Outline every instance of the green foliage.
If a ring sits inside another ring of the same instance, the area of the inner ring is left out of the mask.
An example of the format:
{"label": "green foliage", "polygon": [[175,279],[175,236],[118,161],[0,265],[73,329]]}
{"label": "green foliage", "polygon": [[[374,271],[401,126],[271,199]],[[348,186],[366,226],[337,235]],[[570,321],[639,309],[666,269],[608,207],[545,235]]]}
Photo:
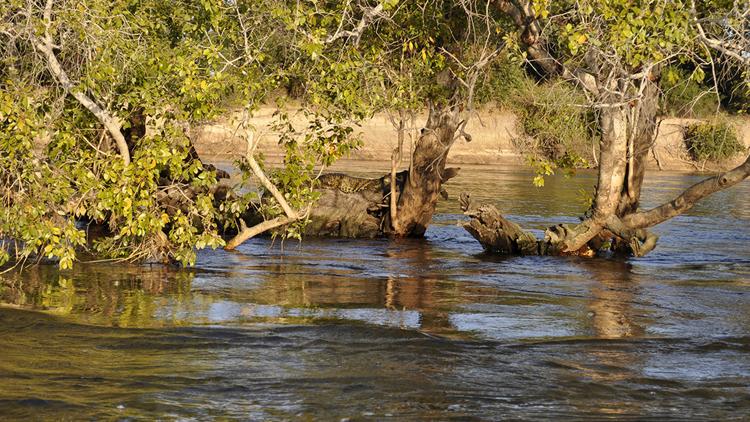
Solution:
{"label": "green foliage", "polygon": [[[133,145],[132,165],[128,166],[113,152],[112,145],[95,116],[63,91],[32,44],[46,26],[41,12],[29,16],[32,27],[11,17],[25,7],[20,1],[2,5],[3,26],[15,39],[0,51],[0,190],[0,238],[14,241],[1,244],[0,260],[21,260],[47,258],[56,260],[63,269],[70,268],[81,249],[88,249],[104,257],[133,260],[148,259],[194,263],[196,249],[223,245],[215,223],[216,214],[209,188],[217,180],[188,154],[189,143],[181,126],[210,117],[222,109],[218,106],[240,80],[222,58],[230,52],[231,37],[219,38],[215,28],[232,29],[232,17],[210,2],[188,2],[76,0],[61,6],[53,2],[53,18],[47,30],[59,47],[54,51],[61,65],[75,85],[74,90],[83,91],[122,123],[123,132],[131,129],[130,118],[138,113],[148,119],[150,134]],[[107,226],[110,231],[99,237],[87,239],[84,220]],[[166,201],[165,196],[182,194],[183,200]],[[248,65],[244,73],[251,76],[253,69]]]}
{"label": "green foliage", "polygon": [[62,176],[59,170],[39,160],[34,153],[34,137],[48,136],[43,123],[44,107],[33,97],[28,95],[27,86],[8,83],[0,91],[0,196],[0,239],[4,240],[1,246],[0,265],[4,264],[11,258],[5,240],[13,240],[17,245],[15,249],[16,259],[24,261],[32,256],[58,258],[60,267],[64,269],[72,266],[76,249],[85,243],[84,233],[77,228],[74,221],[67,216],[63,208],[75,190],[71,182]]}
{"label": "green foliage", "polygon": [[[110,227],[116,228],[111,235],[95,241],[95,249],[99,254],[113,258],[124,258],[129,260],[156,259],[179,262],[191,266],[195,261],[195,250],[207,247],[215,248],[224,245],[218,234],[213,197],[208,188],[216,183],[214,173],[203,169],[201,162],[189,158],[189,141],[174,128],[166,128],[160,135],[142,139],[131,165],[124,169],[118,163],[103,170],[100,183],[96,188],[96,196],[81,204],[86,210],[86,216],[95,221],[108,221]],[[161,183],[164,179],[172,181],[168,186]],[[178,197],[177,201],[168,201],[169,196]],[[178,205],[177,210],[165,204]],[[192,193],[189,197],[184,192]]]}
{"label": "green foliage", "polygon": [[530,138],[530,142],[524,145],[524,149],[552,162],[558,167],[569,168],[587,168],[592,157],[592,145],[596,142],[595,117],[585,105],[587,100],[580,92],[567,84],[558,82],[536,83],[528,78],[520,91],[516,91],[512,106],[518,117],[520,126],[526,136]]}
{"label": "green foliage", "polygon": [[624,0],[608,1],[596,0],[574,1],[556,1],[545,0],[534,2],[535,14],[543,19],[548,19],[552,25],[548,27],[561,61],[567,63],[582,63],[589,50],[605,51],[618,66],[630,71],[638,69],[645,64],[662,61],[674,54],[677,50],[689,47],[693,42],[694,37],[689,24],[692,18],[688,4],[682,1],[656,2],[645,0]]}
{"label": "green foliage", "polygon": [[716,94],[711,91],[712,87],[708,86],[705,82],[698,81],[697,72],[690,72],[682,68],[674,66],[670,66],[663,70],[660,82],[660,87],[664,94],[663,99],[663,107],[666,113],[674,116],[683,117],[705,117],[710,116],[716,113],[718,106]]}
{"label": "green foliage", "polygon": [[739,139],[736,131],[731,124],[722,120],[713,123],[707,122],[692,124],[685,128],[684,135],[686,146],[690,154],[696,161],[713,160],[723,160],[731,158],[741,152],[745,152],[745,148]]}
{"label": "green foliage", "polygon": [[[270,179],[280,191],[291,208],[304,213],[319,197],[320,193],[316,191],[317,179],[326,167],[360,146],[362,140],[353,135],[354,129],[342,121],[341,116],[304,112],[308,125],[305,129],[299,130],[293,126],[287,113],[278,110],[273,130],[280,132],[279,144],[283,147],[284,153],[283,166],[272,171]],[[266,194],[262,198],[260,212],[268,219],[283,215],[283,209],[271,195]],[[295,238],[300,240],[307,220],[302,219],[287,226],[282,234],[282,238]]]}
{"label": "green foliage", "polygon": [[535,173],[535,176],[532,181],[533,185],[537,187],[542,187],[545,185],[545,181],[544,177],[547,176],[554,175],[555,164],[548,160],[531,155],[526,157],[527,165],[533,169]]}
{"label": "green foliage", "polygon": [[509,55],[505,55],[493,63],[489,68],[485,78],[481,80],[476,89],[476,100],[479,105],[494,104],[501,108],[512,109],[521,106],[517,100],[519,92],[526,90],[533,81],[527,74],[519,61],[514,59]]}

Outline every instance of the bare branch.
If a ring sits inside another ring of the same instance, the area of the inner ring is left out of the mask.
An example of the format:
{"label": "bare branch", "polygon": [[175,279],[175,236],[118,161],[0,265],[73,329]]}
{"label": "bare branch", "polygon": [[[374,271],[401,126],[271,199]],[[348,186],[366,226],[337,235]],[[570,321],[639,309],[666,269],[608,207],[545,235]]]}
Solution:
{"label": "bare branch", "polygon": [[750,155],[744,163],[733,169],[702,181],[690,187],[673,200],[660,206],[650,210],[629,215],[623,218],[623,222],[630,228],[644,228],[654,226],[683,213],[689,210],[700,200],[714,193],[725,189],[739,183],[750,176]]}
{"label": "bare branch", "polygon": [[280,227],[295,221],[295,220],[282,216],[260,223],[249,228],[245,224],[241,219],[241,229],[239,233],[229,241],[227,243],[224,248],[226,250],[233,250],[246,241],[262,233],[275,228]]}
{"label": "bare branch", "polygon": [[253,172],[265,189],[272,194],[275,199],[283,209],[288,218],[295,220],[299,218],[299,214],[291,208],[283,195],[273,183],[268,178],[254,157],[254,153],[253,152],[255,148],[254,136],[252,131],[248,131],[247,138],[247,150],[245,158],[246,158]]}
{"label": "bare branch", "polygon": [[366,11],[361,19],[353,30],[342,30],[342,25],[340,25],[336,32],[328,37],[325,41],[326,45],[342,38],[355,38],[357,44],[368,24],[383,11],[383,3],[381,3],[376,6]]}
{"label": "bare branch", "polygon": [[[245,127],[247,147],[245,157],[251,169],[262,185],[275,199],[285,212],[286,216],[282,216],[262,222],[249,228],[245,225],[244,221],[240,220],[241,231],[231,239],[225,246],[224,250],[232,250],[244,242],[257,235],[267,231],[299,220],[305,218],[309,212],[309,207],[307,213],[301,214],[293,210],[277,187],[272,183],[254,157],[254,151],[257,144],[254,138],[254,132],[250,129]],[[241,124],[241,126],[247,126],[247,116]]]}
{"label": "bare branch", "polygon": [[[698,17],[695,1],[693,0],[691,5],[693,20],[699,35],[699,39],[709,47],[719,51],[724,54],[737,60],[745,66],[750,66],[750,45],[746,42],[742,45],[731,42],[725,39],[717,39],[709,37],[703,27]],[[741,37],[743,41],[746,41],[745,37],[742,37],[742,30],[739,31],[735,30],[733,32]],[[741,17],[747,21],[747,9]]]}
{"label": "bare branch", "polygon": [[125,139],[121,131],[121,126],[114,117],[101,107],[91,98],[77,88],[62,67],[53,51],[54,45],[50,31],[53,0],[47,0],[44,11],[45,27],[45,34],[43,39],[33,36],[34,45],[39,52],[43,54],[50,72],[60,84],[64,90],[70,94],[83,106],[96,116],[113,138],[117,146],[119,152],[126,166],[130,164],[130,153]]}

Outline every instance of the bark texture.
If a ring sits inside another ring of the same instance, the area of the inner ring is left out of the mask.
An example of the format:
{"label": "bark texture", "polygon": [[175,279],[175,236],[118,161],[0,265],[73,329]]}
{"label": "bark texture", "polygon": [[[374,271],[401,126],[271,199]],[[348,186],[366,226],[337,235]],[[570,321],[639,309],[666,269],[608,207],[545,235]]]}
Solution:
{"label": "bark texture", "polygon": [[456,139],[456,134],[461,124],[460,117],[460,111],[457,106],[437,106],[430,105],[428,120],[414,148],[411,167],[398,200],[398,208],[397,219],[391,222],[392,231],[388,234],[398,237],[419,237],[423,236],[433,216],[443,183],[455,175],[455,171],[445,171],[446,159],[449,151]]}
{"label": "bark texture", "polygon": [[[437,201],[447,195],[442,185],[458,174],[459,168],[446,168],[446,157],[462,124],[459,118],[460,109],[450,106],[430,106],[428,119],[413,150],[410,169],[400,172],[396,171],[403,145],[403,139],[399,137],[399,147],[394,152],[390,173],[375,179],[359,178],[341,174],[323,175],[320,179],[321,197],[311,209],[305,232],[307,236],[321,236],[371,238],[384,236],[403,237],[422,237],[432,219]],[[403,136],[403,126],[399,134]]]}

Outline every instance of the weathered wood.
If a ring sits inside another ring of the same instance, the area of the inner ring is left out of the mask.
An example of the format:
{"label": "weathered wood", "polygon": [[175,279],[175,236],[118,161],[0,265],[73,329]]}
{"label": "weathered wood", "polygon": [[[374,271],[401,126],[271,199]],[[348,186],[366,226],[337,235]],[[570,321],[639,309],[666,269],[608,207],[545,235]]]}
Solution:
{"label": "weathered wood", "polygon": [[484,205],[475,210],[469,210],[464,213],[472,218],[463,226],[483,247],[488,252],[502,254],[525,255],[536,255],[540,253],[539,243],[534,235],[525,231],[518,225],[504,218],[493,205]]}
{"label": "weathered wood", "polygon": [[432,219],[437,201],[440,195],[442,184],[455,174],[446,173],[445,168],[447,155],[456,138],[456,134],[461,124],[460,117],[460,109],[456,106],[436,106],[430,105],[428,120],[415,146],[412,158],[412,164],[398,202],[398,220],[392,223],[392,229],[389,234],[398,237],[418,237],[423,236]]}
{"label": "weathered wood", "polygon": [[383,195],[379,193],[367,191],[348,193],[335,189],[326,189],[322,191],[322,195],[311,210],[308,223],[305,229],[305,236],[341,237],[356,238],[373,238],[382,236],[383,213],[387,209],[382,207]]}

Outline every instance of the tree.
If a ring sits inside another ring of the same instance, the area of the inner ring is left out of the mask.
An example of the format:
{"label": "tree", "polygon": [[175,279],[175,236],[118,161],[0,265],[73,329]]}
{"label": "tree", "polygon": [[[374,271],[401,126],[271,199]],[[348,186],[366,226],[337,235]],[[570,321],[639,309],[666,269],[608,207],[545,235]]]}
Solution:
{"label": "tree", "polygon": [[17,263],[44,257],[57,259],[61,268],[68,268],[83,248],[108,258],[134,260],[173,260],[188,264],[195,260],[195,249],[223,244],[218,229],[218,213],[214,203],[215,172],[198,160],[189,138],[189,125],[220,111],[220,104],[239,79],[224,54],[234,43],[220,31],[233,22],[211,2],[193,2],[66,0],[14,0],[0,4],[0,61],[0,187],[3,196],[0,211],[0,265],[14,255]]}
{"label": "tree", "polygon": [[[393,112],[398,141],[393,154],[391,174],[379,179],[359,180],[342,175],[321,178],[321,197],[310,211],[311,223],[305,231],[310,234],[364,237],[383,236],[422,236],[430,222],[444,182],[456,175],[457,169],[446,169],[446,157],[454,142],[462,138],[471,139],[464,129],[471,110],[477,81],[502,50],[501,36],[504,32],[486,1],[456,1],[439,0],[420,3],[388,1],[378,2],[330,2],[324,7],[315,2],[299,2],[288,11],[287,22],[300,36],[299,49],[308,52],[308,56],[300,60],[302,74],[295,77],[304,82],[304,99],[317,109],[336,110],[344,116],[360,119],[379,111]],[[403,153],[408,120],[426,106],[428,110],[428,118],[415,143],[408,170],[397,172]]]}
{"label": "tree", "polygon": [[[497,7],[512,18],[519,30],[520,44],[533,69],[546,77],[558,77],[573,83],[587,94],[590,103],[585,105],[597,111],[599,131],[599,177],[591,207],[577,226],[560,225],[547,229],[544,240],[538,241],[488,206],[471,211],[469,198],[464,198],[464,208],[474,219],[465,227],[488,249],[505,253],[577,254],[590,255],[604,248],[643,256],[656,246],[657,237],[646,229],[688,210],[699,200],[719,190],[726,189],[750,176],[750,158],[736,168],[692,186],[672,201],[648,211],[639,211],[640,193],[645,173],[645,160],[654,140],[660,91],[657,85],[661,69],[667,64],[701,58],[712,64],[717,53],[747,66],[750,49],[747,36],[748,10],[736,2],[704,2],[697,6],[695,2],[612,1],[540,2],[498,0]],[[712,25],[708,32],[705,27],[706,22]]]}

